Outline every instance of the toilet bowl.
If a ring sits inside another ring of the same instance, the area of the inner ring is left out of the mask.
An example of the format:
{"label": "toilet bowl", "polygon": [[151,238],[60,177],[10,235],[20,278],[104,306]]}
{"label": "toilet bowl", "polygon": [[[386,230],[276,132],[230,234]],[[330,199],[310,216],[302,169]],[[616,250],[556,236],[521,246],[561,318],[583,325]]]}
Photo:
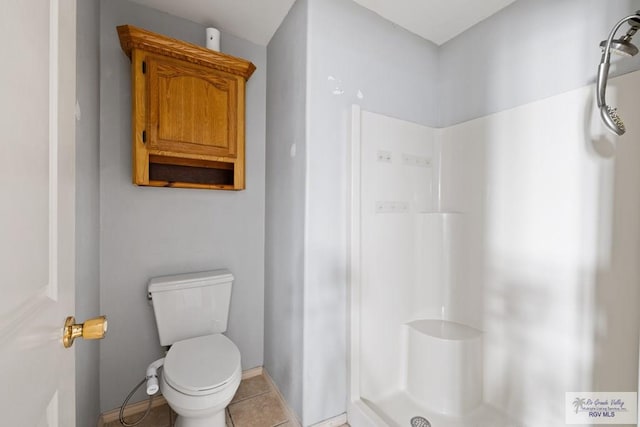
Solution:
{"label": "toilet bowl", "polygon": [[242,374],[241,369],[240,352],[234,343],[224,335],[218,333],[175,342],[166,355],[160,383],[161,392],[169,405],[178,415],[175,427],[225,427],[225,409],[232,399],[239,386]]}

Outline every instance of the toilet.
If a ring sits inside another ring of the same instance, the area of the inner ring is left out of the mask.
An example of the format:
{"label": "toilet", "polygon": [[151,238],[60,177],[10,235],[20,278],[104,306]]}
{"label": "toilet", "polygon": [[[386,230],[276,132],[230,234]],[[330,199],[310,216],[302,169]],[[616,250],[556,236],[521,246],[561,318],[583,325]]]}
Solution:
{"label": "toilet", "polygon": [[160,389],[169,406],[178,414],[175,427],[225,427],[225,409],[232,399],[239,386],[242,374],[240,353],[236,345],[221,333],[226,332],[233,276],[227,269],[202,272],[152,278],[148,285],[148,295],[152,302],[161,345],[171,346],[166,355],[160,379]]}

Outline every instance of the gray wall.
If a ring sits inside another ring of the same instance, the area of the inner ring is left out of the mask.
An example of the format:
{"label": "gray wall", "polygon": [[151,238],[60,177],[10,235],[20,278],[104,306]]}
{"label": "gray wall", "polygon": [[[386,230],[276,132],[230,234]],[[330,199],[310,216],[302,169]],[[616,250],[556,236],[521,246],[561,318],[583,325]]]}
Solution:
{"label": "gray wall", "polygon": [[[348,157],[351,105],[356,102],[365,109],[428,125],[435,125],[436,110],[437,46],[406,31],[351,1],[337,0],[309,0],[307,107],[307,146],[305,244],[303,425],[309,425],[345,412],[347,397],[347,231],[349,178],[348,173]],[[362,92],[362,99],[358,99],[358,91]]]}
{"label": "gray wall", "polygon": [[289,404],[300,418],[302,412],[302,371],[304,268],[305,170],[306,153],[305,140],[306,121],[307,9],[307,0],[296,2],[268,45],[267,90],[266,184],[265,277],[265,367]]}
{"label": "gray wall", "polygon": [[[620,19],[640,9],[640,0],[613,1],[597,0],[519,0],[451,40],[440,47],[439,76],[439,108],[438,123],[441,128],[568,91],[594,82],[601,54],[599,47],[600,41],[606,38],[615,23]],[[640,56],[619,60],[614,56],[615,62],[611,70],[612,75],[620,75],[640,68]],[[626,31],[626,24],[619,32]]]}
{"label": "gray wall", "polygon": [[[81,114],[76,127],[76,305],[75,316],[80,321],[100,315],[99,292],[99,96],[99,0],[86,0],[77,3],[77,60],[76,64],[77,80],[77,99]],[[96,425],[99,412],[99,342],[78,340],[74,346],[76,354],[76,425],[81,426],[91,426]]]}
{"label": "gray wall", "polygon": [[[640,7],[640,0],[609,2],[598,0],[520,0],[439,48],[347,0],[299,0],[267,49],[224,34],[221,50],[252,60],[259,68],[249,81],[247,96],[247,191],[236,193],[134,187],[130,182],[130,101],[129,62],[119,48],[115,26],[126,22],[202,45],[203,26],[122,0],[102,0],[100,20],[100,177],[95,175],[98,158],[96,145],[89,142],[98,125],[88,111],[99,95],[90,91],[97,74],[90,32],[97,27],[90,5],[79,6],[79,21],[79,96],[83,116],[78,129],[78,191],[78,318],[96,315],[96,288],[90,284],[99,274],[101,311],[110,316],[110,333],[100,349],[101,411],[118,406],[152,359],[161,356],[152,312],[145,299],[146,281],[150,276],[228,266],[236,275],[228,335],[241,347],[244,369],[262,364],[264,311],[264,364],[306,426],[345,411],[347,385],[347,293],[346,270],[347,166],[350,105],[431,126],[446,126],[566,91],[592,82],[600,55],[597,46],[618,18]],[[267,52],[269,57],[267,152],[267,202],[265,227],[265,105]],[[96,347],[85,346],[78,354],[78,370],[90,374]],[[640,68],[640,59],[626,60],[613,67],[613,75]],[[77,387],[95,395],[96,377]],[[83,417],[91,417],[94,410],[82,403]],[[296,143],[297,156],[290,157],[291,144]]]}
{"label": "gray wall", "polygon": [[[100,212],[100,295],[102,312],[109,316],[109,337],[101,343],[100,366],[101,410],[108,410],[120,405],[127,394],[144,375],[146,365],[162,355],[152,310],[146,299],[147,280],[153,276],[228,267],[235,276],[227,335],[238,345],[242,356],[242,368],[246,369],[263,365],[265,152],[266,48],[223,33],[221,51],[253,61],[258,68],[247,84],[246,139],[246,190],[238,192],[140,187],[131,184],[130,61],[119,47],[116,25],[131,24],[193,43],[204,45],[204,26],[123,0],[102,0],[100,14]],[[135,400],[144,399],[141,393]]]}
{"label": "gray wall", "polygon": [[[352,2],[335,0],[309,0],[307,54],[307,101],[305,245],[304,249],[303,424],[308,425],[343,412],[347,385],[346,360],[347,291],[346,280],[348,160],[348,141],[351,103],[359,103],[364,109],[435,127],[442,127],[543,98],[592,83],[600,56],[598,45],[618,18],[640,7],[639,1],[611,2],[575,0],[521,0],[440,47],[407,32]],[[613,66],[614,75],[638,69],[638,59]]]}

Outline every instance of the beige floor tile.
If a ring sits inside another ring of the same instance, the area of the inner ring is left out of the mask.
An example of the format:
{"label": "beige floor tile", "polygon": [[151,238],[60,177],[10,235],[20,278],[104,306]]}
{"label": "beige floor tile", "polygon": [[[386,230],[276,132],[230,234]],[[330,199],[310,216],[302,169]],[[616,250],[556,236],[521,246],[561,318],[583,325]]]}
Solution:
{"label": "beige floor tile", "polygon": [[226,427],[234,427],[233,423],[230,416],[228,408],[226,408],[225,411],[225,415]]}
{"label": "beige floor tile", "polygon": [[[227,427],[292,427],[295,425],[288,421],[286,412],[271,386],[264,376],[260,375],[242,381],[229,407],[225,410],[225,414]],[[138,427],[170,427],[172,410],[166,404],[153,409],[147,418]],[[132,422],[137,420],[142,414],[133,414],[125,419]],[[105,427],[122,427],[118,420],[105,425]],[[173,420],[176,416],[174,412]]]}
{"label": "beige floor tile", "polygon": [[[149,414],[142,423],[136,427],[170,427],[170,418],[168,405],[163,405],[152,409]],[[130,422],[137,421],[142,416],[142,412],[125,417],[125,421]],[[105,424],[105,427],[122,427],[121,423],[118,420]]]}
{"label": "beige floor tile", "polygon": [[287,421],[287,415],[278,398],[274,391],[269,392],[259,395],[255,397],[246,399],[230,405],[229,410],[234,427],[274,427]]}
{"label": "beige floor tile", "polygon": [[269,384],[263,375],[259,375],[248,379],[242,380],[238,389],[231,403],[239,402],[240,401],[249,398],[268,392],[271,388]]}

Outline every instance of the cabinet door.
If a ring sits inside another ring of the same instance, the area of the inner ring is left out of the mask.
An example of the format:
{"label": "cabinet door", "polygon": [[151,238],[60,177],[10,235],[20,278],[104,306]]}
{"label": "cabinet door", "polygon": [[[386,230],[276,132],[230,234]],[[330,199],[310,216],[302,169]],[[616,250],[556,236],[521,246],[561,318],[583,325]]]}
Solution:
{"label": "cabinet door", "polygon": [[147,126],[149,133],[149,149],[158,151],[230,158],[237,158],[239,139],[243,135],[238,128],[238,113],[244,100],[239,100],[240,86],[243,82],[240,77],[194,64],[159,56],[147,55],[146,60],[148,97]]}

